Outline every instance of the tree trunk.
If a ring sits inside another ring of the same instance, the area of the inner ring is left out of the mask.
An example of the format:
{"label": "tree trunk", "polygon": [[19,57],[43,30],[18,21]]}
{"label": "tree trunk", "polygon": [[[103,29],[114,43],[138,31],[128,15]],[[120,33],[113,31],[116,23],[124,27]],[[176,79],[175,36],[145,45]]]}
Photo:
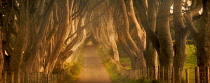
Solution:
{"label": "tree trunk", "polygon": [[[157,24],[158,36],[160,44],[160,51],[162,55],[163,56],[159,56],[159,61],[161,66],[166,67],[164,68],[168,69],[173,67],[173,61],[174,53],[173,44],[170,32],[169,20],[170,14],[170,8],[172,4],[172,0],[168,0],[166,1],[162,1],[159,8],[157,16]],[[168,75],[168,70],[166,73],[165,71],[165,76],[166,80],[169,80],[171,77],[169,76]],[[169,74],[171,72],[169,69]],[[167,78],[169,77],[169,79]]]}
{"label": "tree trunk", "polygon": [[66,8],[64,9],[63,10],[63,18],[62,20],[63,24],[59,26],[63,26],[60,28],[60,30],[62,33],[59,37],[59,39],[57,45],[56,45],[54,50],[52,54],[52,55],[49,56],[46,60],[45,70],[45,74],[49,74],[52,73],[54,67],[61,51],[61,49],[63,45],[65,42],[66,37],[68,34],[69,17],[69,0],[63,0],[65,1],[61,1],[64,3],[63,8]]}
{"label": "tree trunk", "polygon": [[3,39],[2,35],[2,31],[0,29],[0,83],[4,82],[2,80],[2,73],[4,65],[4,59],[2,47],[2,39]]}
{"label": "tree trunk", "polygon": [[72,48],[75,46],[76,47],[75,45],[79,42],[79,37],[84,37],[80,35],[83,33],[79,33],[66,47],[64,51],[60,52],[59,57],[57,61],[54,69],[53,72],[59,72],[63,70],[64,69],[63,64],[65,60],[71,56],[74,51]]}
{"label": "tree trunk", "polygon": [[182,77],[182,73],[184,66],[184,65],[186,58],[186,51],[185,53],[186,48],[186,44],[187,32],[180,30],[176,30],[175,33],[175,47],[174,45],[175,51],[174,63],[175,73],[174,71],[175,75],[175,80],[176,78],[175,82],[178,83],[179,83]]}
{"label": "tree trunk", "polygon": [[20,11],[20,15],[19,28],[17,36],[17,39],[15,43],[14,50],[12,53],[11,57],[10,64],[11,71],[14,71],[19,72],[20,70],[20,64],[21,66],[24,51],[24,47],[26,46],[24,46],[28,37],[27,35],[29,34],[27,34],[28,30],[28,25],[29,21],[28,18],[29,20],[28,16],[29,16],[27,12],[28,12],[28,1],[24,0],[22,0],[20,6],[21,6]]}
{"label": "tree trunk", "polygon": [[[120,61],[118,49],[115,39],[116,37],[115,32],[113,28],[114,28],[113,25],[113,18],[111,17],[109,17],[109,23],[108,21],[107,32],[109,33],[108,37],[109,37],[110,44],[111,42],[112,49],[114,53],[114,59],[117,63],[118,62]],[[111,16],[111,15],[110,14],[110,16]]]}
{"label": "tree trunk", "polygon": [[174,48],[175,52],[174,63],[175,73],[174,71],[175,75],[175,80],[176,78],[175,82],[177,83],[181,82],[183,67],[184,69],[184,65],[186,58],[186,54],[185,49],[186,51],[185,47],[186,49],[186,41],[188,30],[189,29],[185,28],[184,23],[182,19],[183,18],[182,15],[182,2],[184,1],[180,0],[174,0],[173,19],[174,23],[175,37],[175,43]]}
{"label": "tree trunk", "polygon": [[114,54],[114,59],[116,62],[120,62],[118,49],[115,39],[114,35],[115,37],[114,32],[111,32],[110,38],[109,36],[110,41]]}
{"label": "tree trunk", "polygon": [[[136,14],[134,10],[133,4],[133,0],[129,0],[129,11],[128,11],[132,21],[134,24],[137,31],[137,36],[138,38],[137,42],[138,41],[140,45],[137,45],[140,51],[143,52],[146,48],[146,36],[144,31],[141,27],[139,22],[138,21],[136,17]],[[141,56],[143,55],[138,55]]]}
{"label": "tree trunk", "polygon": [[[147,65],[147,67],[151,67],[152,68],[149,72],[151,73],[149,74],[155,75],[157,75],[152,77],[152,78],[157,79],[158,73],[158,57],[156,49],[160,49],[159,48],[155,48],[154,44],[153,46],[151,40],[147,35],[146,42],[146,49],[145,54],[144,54]],[[156,20],[157,16],[158,2],[157,0],[148,0],[148,8],[147,13],[148,11],[148,17],[147,17],[149,21],[151,30],[154,32],[156,31]],[[149,28],[148,26],[147,28]]]}
{"label": "tree trunk", "polygon": [[[146,67],[146,63],[145,59],[143,55],[143,51],[142,49],[144,48],[138,48],[137,46],[131,37],[129,31],[129,27],[130,27],[127,13],[126,6],[124,0],[120,0],[120,2],[122,9],[123,16],[124,22],[124,26],[121,28],[123,28],[122,31],[123,33],[120,34],[120,36],[125,37],[122,41],[124,41],[123,44],[125,45],[122,45],[126,47],[123,47],[127,50],[130,50],[127,52],[131,52],[130,59],[131,57],[132,64],[132,68],[135,69],[139,69],[141,67]],[[128,47],[130,48],[127,48]],[[139,65],[136,65],[137,64]]]}
{"label": "tree trunk", "polygon": [[198,59],[197,57],[198,63],[198,65],[200,69],[199,68],[200,72],[200,79],[201,83],[208,83],[208,80],[206,80],[210,78],[207,78],[207,67],[209,67],[210,65],[210,1],[208,0],[203,0],[203,13],[201,21],[201,25],[199,29],[199,34],[198,38],[199,37],[197,41],[197,51]]}
{"label": "tree trunk", "polygon": [[[153,67],[158,65],[156,48],[153,46],[151,41],[149,37],[147,35],[146,42],[147,42],[146,45],[145,57],[147,64],[148,67]],[[156,4],[158,4],[156,0],[155,1],[154,3],[154,0],[148,0],[148,7],[149,5],[148,10],[148,18],[150,22],[151,29],[154,33],[156,30],[156,21],[157,9],[158,5]]]}
{"label": "tree trunk", "polygon": [[164,57],[160,57],[160,65],[166,67],[172,67],[173,65],[173,59],[174,53],[172,40],[170,32],[169,20],[170,12],[170,8],[172,1],[173,0],[166,0],[168,1],[163,1],[160,5],[160,7],[158,11],[157,18],[158,16],[157,23],[158,35],[161,49],[161,53],[162,53]]}
{"label": "tree trunk", "polygon": [[[25,58],[25,62],[24,62],[25,64],[23,68],[26,72],[32,72],[33,67],[34,66],[30,64],[35,64],[35,60],[36,60],[35,58],[37,57],[39,52],[38,52],[42,46],[42,42],[43,42],[46,35],[45,32],[46,32],[49,25],[50,21],[53,11],[53,9],[57,0],[53,0],[49,1],[49,4],[47,5],[45,10],[44,11],[43,15],[41,16],[42,18],[39,17],[39,18],[35,20],[41,23],[40,24],[38,23],[40,25],[36,25],[37,33],[36,31],[32,32],[35,34],[34,41],[33,40],[32,45],[31,52],[30,50],[28,56],[23,57]],[[29,50],[28,48],[27,50]]]}

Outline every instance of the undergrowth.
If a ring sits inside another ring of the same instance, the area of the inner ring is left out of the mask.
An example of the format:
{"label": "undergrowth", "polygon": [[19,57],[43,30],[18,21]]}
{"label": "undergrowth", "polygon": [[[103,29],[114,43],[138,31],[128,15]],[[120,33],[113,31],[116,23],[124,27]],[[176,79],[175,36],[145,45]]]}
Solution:
{"label": "undergrowth", "polygon": [[[130,79],[127,77],[120,75],[120,73],[118,73],[117,69],[115,64],[114,64],[110,61],[109,56],[108,58],[106,53],[105,55],[105,52],[103,50],[99,49],[99,54],[103,61],[104,65],[108,72],[111,79],[113,83],[150,83],[152,82],[142,78],[140,79]],[[126,58],[124,61],[128,62],[127,61]]]}
{"label": "undergrowth", "polygon": [[79,74],[81,69],[81,66],[74,64],[76,65],[71,67],[75,67],[69,71],[71,71],[71,73],[69,75],[68,74],[63,83],[77,83]]}
{"label": "undergrowth", "polygon": [[[190,44],[186,45],[186,55],[187,53],[186,61],[184,67],[186,70],[186,67],[189,71],[189,79],[190,83],[194,83],[195,81],[194,82],[195,78],[195,67],[197,67],[197,58],[195,52],[196,54],[196,48],[193,44]],[[183,72],[183,76],[186,76],[185,75],[185,70]],[[185,77],[183,77],[184,79],[185,80],[186,80]]]}
{"label": "undergrowth", "polygon": [[77,57],[77,58],[76,62],[72,63],[70,63],[66,64],[66,67],[70,68],[70,72],[69,73],[65,79],[64,82],[61,83],[77,83],[79,79],[79,75],[81,71],[83,66],[83,60],[84,58],[83,54],[84,56],[83,51],[79,51],[81,52],[76,55],[80,57]]}
{"label": "undergrowth", "polygon": [[[100,53],[99,51],[100,54],[99,54],[102,59],[107,70],[110,76],[110,77],[114,83],[159,83],[155,81],[151,81],[153,82],[143,79],[136,79],[138,80],[133,79],[129,79],[126,77],[122,76],[118,73],[116,69],[117,69],[115,64],[114,64],[110,61],[109,57],[106,57],[109,55],[108,52],[104,52],[103,50],[99,49]],[[196,50],[194,45],[189,45],[189,43],[186,47],[186,50],[187,56],[184,68],[189,68],[189,73],[190,81],[193,82],[194,80],[194,69],[197,65],[197,59],[195,55],[195,50]],[[130,69],[130,61],[129,57],[120,57],[120,61],[121,65],[127,69]],[[184,70],[183,72],[184,76],[185,76]],[[185,80],[184,78],[183,80]]]}

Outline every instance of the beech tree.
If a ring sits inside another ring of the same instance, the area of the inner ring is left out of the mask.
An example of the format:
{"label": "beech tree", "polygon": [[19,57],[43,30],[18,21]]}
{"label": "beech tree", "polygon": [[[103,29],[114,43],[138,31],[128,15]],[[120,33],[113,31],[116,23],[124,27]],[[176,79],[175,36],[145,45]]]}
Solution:
{"label": "beech tree", "polygon": [[210,36],[209,32],[210,24],[209,26],[210,18],[210,12],[209,14],[210,10],[210,1],[208,0],[203,0],[202,5],[203,3],[203,13],[201,17],[201,21],[200,26],[197,30],[198,32],[198,34],[195,39],[196,39],[197,49],[197,59],[199,68],[200,76],[200,81],[201,83],[205,83],[208,82],[207,73],[209,71],[208,68],[210,66],[209,62],[210,63],[209,53],[210,47],[209,49],[210,42],[210,38],[209,40]]}
{"label": "beech tree", "polygon": [[182,5],[183,1],[181,0],[174,0],[173,9],[173,21],[175,33],[175,40],[174,47],[175,53],[174,60],[175,76],[176,82],[180,82],[182,75],[182,73],[184,66],[186,58],[187,54],[186,56],[186,50],[185,52],[186,46],[186,41],[189,30],[187,27],[186,29],[183,19],[182,13],[183,9],[182,11],[183,3]]}
{"label": "beech tree", "polygon": [[[11,0],[14,3],[10,3],[10,1],[4,3],[11,5],[11,9],[6,6],[4,8],[12,11],[8,13],[6,12],[2,15],[4,16],[3,23],[3,31],[4,37],[3,42],[3,48],[4,56],[5,60],[4,70],[8,71],[29,72],[35,72],[40,71],[40,69],[44,67],[45,73],[51,73],[59,56],[64,60],[69,57],[66,55],[71,55],[72,51],[78,50],[79,47],[75,43],[76,40],[84,40],[85,36],[80,36],[86,33],[81,30],[76,30],[83,25],[75,26],[75,24],[83,22],[84,18],[78,23],[78,21],[72,21],[74,20],[78,20],[79,18],[73,14],[80,10],[79,7],[81,3],[73,0],[60,1],[54,0],[43,1],[39,0],[33,1],[21,0],[20,2]],[[77,41],[76,43],[80,45],[83,41]],[[80,32],[84,33],[76,35],[74,33]],[[86,11],[82,11],[82,15]],[[75,47],[71,46],[75,44]],[[87,2],[82,2],[87,4]],[[61,48],[67,49],[65,50]],[[20,12],[20,16],[19,13],[17,13]]]}
{"label": "beech tree", "polygon": [[[43,72],[46,74],[62,71],[64,68],[63,63],[64,65],[65,60],[69,58],[81,48],[89,39],[99,44],[104,49],[109,51],[111,56],[115,61],[120,63],[120,50],[118,50],[119,44],[125,50],[131,60],[131,69],[138,69],[142,67],[148,67],[157,66],[159,60],[160,67],[162,66],[169,69],[173,67],[175,68],[175,76],[176,82],[180,82],[185,61],[187,55],[185,51],[187,36],[189,32],[194,38],[196,42],[198,66],[200,67],[200,79],[205,82],[206,72],[207,72],[205,68],[209,66],[208,46],[209,42],[209,1],[207,0],[192,0],[192,4],[189,9],[183,12],[182,7],[183,7],[182,3],[187,3],[182,0],[113,0],[38,0],[32,1],[26,0],[1,0],[1,13],[0,17],[1,21],[0,34],[1,39],[0,42],[0,74],[2,71],[29,72]],[[198,11],[203,7],[203,14],[202,12],[201,24],[199,27],[194,25],[194,17],[198,15]],[[175,42],[172,41],[172,36],[170,32],[173,28],[175,31]],[[170,75],[171,71],[165,72],[165,76]],[[171,7],[173,7],[173,13],[170,13]],[[169,23],[171,19],[174,23]],[[166,80],[170,80],[167,77]]]}

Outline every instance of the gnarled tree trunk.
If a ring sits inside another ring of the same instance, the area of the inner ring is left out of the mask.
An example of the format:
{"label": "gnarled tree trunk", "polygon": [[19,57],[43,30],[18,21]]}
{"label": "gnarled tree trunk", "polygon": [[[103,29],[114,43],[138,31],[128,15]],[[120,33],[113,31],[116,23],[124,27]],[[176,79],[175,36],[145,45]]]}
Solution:
{"label": "gnarled tree trunk", "polygon": [[68,34],[69,18],[69,0],[63,0],[65,1],[61,1],[64,5],[63,4],[63,8],[66,8],[64,9],[63,10],[62,15],[63,13],[62,18],[63,16],[62,22],[63,22],[60,28],[60,30],[62,33],[59,37],[58,43],[57,43],[53,52],[52,51],[52,55],[49,56],[46,60],[45,70],[45,74],[53,73],[52,72],[54,67],[61,51],[63,45],[64,45],[66,37]]}
{"label": "gnarled tree trunk", "polygon": [[[160,44],[160,52],[162,55],[163,56],[159,56],[160,65],[168,69],[173,67],[173,61],[174,53],[173,44],[170,32],[169,18],[170,14],[170,8],[172,4],[172,0],[168,0],[166,1],[162,1],[159,8],[157,16],[157,24],[158,36]],[[170,80],[170,76],[168,76],[168,71],[165,71],[165,76],[166,80]],[[170,70],[169,73],[171,72]]]}
{"label": "gnarled tree trunk", "polygon": [[186,46],[186,40],[188,31],[187,27],[186,29],[184,23],[182,19],[183,19],[182,14],[182,2],[184,1],[180,0],[174,0],[173,19],[174,24],[175,36],[175,43],[174,48],[175,52],[174,63],[175,73],[174,71],[176,81],[175,79],[175,82],[177,83],[181,82],[182,74],[182,73],[184,66],[186,58],[186,54],[185,50]]}
{"label": "gnarled tree trunk", "polygon": [[209,68],[210,64],[210,1],[208,0],[203,0],[203,15],[202,15],[200,28],[198,29],[198,33],[199,35],[197,41],[196,40],[197,46],[197,55],[198,65],[200,69],[200,82],[203,83],[208,83],[209,79],[208,77],[207,79],[207,72],[210,72],[207,69],[208,66]]}
{"label": "gnarled tree trunk", "polygon": [[[129,20],[128,18],[126,6],[124,0],[120,0],[120,5],[122,6],[119,6],[123,9],[121,9],[123,14],[124,27],[123,25],[122,28],[120,32],[119,34],[118,32],[118,37],[119,37],[123,45],[125,50],[127,50],[127,52],[128,52],[131,59],[132,67],[132,69],[139,69],[141,67],[146,67],[146,63],[145,59],[143,55],[143,50],[141,50],[145,48],[138,48],[134,41],[133,40],[129,32],[130,25],[129,24]],[[140,41],[144,41],[146,40],[142,40]],[[140,46],[143,47],[145,46]],[[119,28],[118,30],[120,30]]]}

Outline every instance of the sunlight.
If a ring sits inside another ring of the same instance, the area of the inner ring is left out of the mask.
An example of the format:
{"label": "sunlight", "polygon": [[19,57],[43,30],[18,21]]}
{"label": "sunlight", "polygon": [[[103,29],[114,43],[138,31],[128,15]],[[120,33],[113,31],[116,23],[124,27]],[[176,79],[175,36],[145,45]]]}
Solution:
{"label": "sunlight", "polygon": [[172,15],[173,11],[173,4],[170,8],[170,12]]}
{"label": "sunlight", "polygon": [[200,16],[203,12],[203,8],[201,8],[201,10],[199,12]]}
{"label": "sunlight", "polygon": [[[149,83],[153,82],[158,83],[166,82],[169,83],[179,83],[183,82],[190,83],[207,83],[208,79],[207,74],[209,72],[208,68],[204,70],[204,67],[198,64],[205,64],[205,67],[210,67],[210,59],[204,57],[208,57],[210,53],[210,48],[206,48],[209,50],[200,50],[195,48],[206,49],[205,44],[210,42],[208,39],[210,30],[209,27],[210,19],[207,19],[210,14],[208,9],[210,6],[210,1],[194,0],[1,0],[0,3],[2,7],[1,11],[0,26],[1,47],[0,58],[0,83],[12,83],[16,82],[21,83],[44,83],[48,82],[53,83],[79,83],[83,82],[90,83]],[[197,76],[204,76],[202,78]]]}
{"label": "sunlight", "polygon": [[5,51],[5,55],[9,56],[6,50]]}
{"label": "sunlight", "polygon": [[192,1],[188,1],[187,4],[187,6],[191,6],[192,5]]}
{"label": "sunlight", "polygon": [[18,7],[19,7],[20,4],[17,0],[16,2]]}
{"label": "sunlight", "polygon": [[17,20],[17,16],[15,14],[14,18],[15,16],[15,20]]}

